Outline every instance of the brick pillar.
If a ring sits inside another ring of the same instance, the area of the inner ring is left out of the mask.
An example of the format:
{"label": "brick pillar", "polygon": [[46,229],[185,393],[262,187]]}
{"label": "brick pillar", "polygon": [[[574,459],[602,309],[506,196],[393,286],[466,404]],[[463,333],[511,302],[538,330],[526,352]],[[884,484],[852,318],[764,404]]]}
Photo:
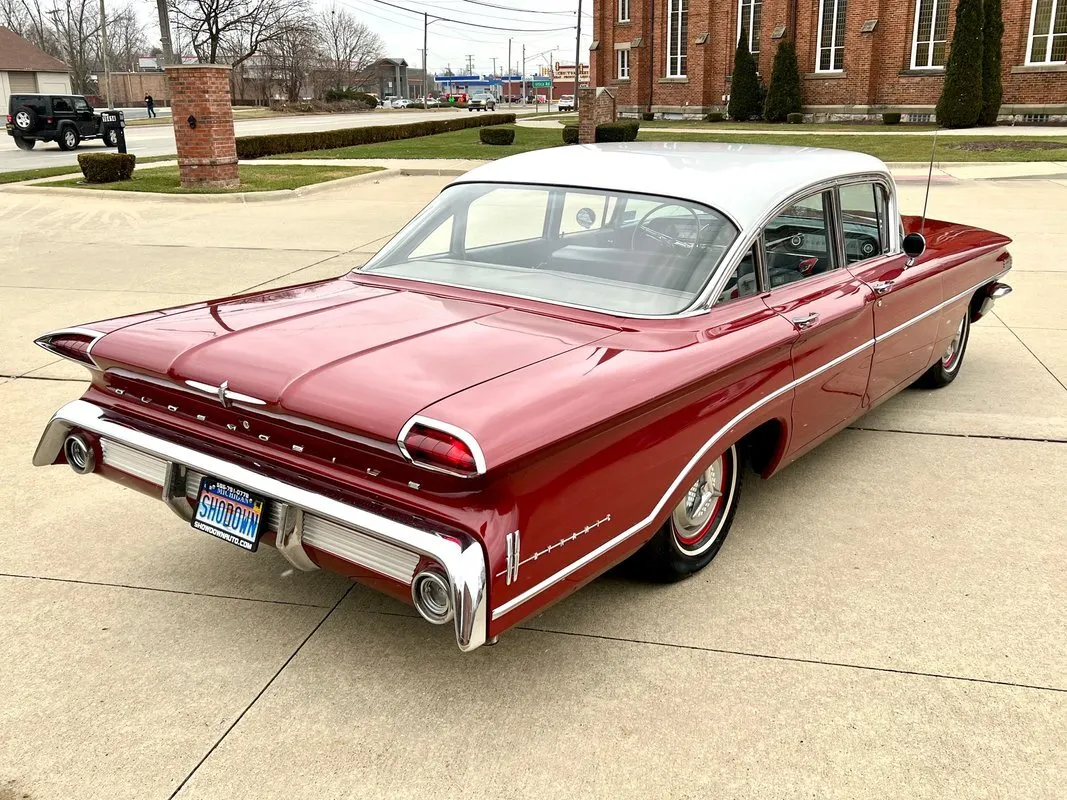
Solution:
{"label": "brick pillar", "polygon": [[579,90],[579,144],[595,143],[595,130],[597,125],[607,122],[613,122],[617,119],[616,110],[616,101],[613,93],[608,88],[590,86]]}
{"label": "brick pillar", "polygon": [[[239,184],[230,84],[230,67],[225,65],[191,65],[187,66],[167,66],[165,70],[170,94],[181,184],[185,188],[235,186]],[[195,128],[190,125],[190,118],[195,119]]]}

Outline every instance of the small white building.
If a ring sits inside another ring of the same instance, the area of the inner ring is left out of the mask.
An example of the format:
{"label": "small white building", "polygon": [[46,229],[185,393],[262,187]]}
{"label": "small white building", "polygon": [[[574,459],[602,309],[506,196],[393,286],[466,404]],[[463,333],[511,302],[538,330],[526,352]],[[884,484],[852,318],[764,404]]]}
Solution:
{"label": "small white building", "polygon": [[0,114],[6,115],[10,94],[39,93],[72,94],[69,70],[66,64],[52,57],[6,27],[0,26]]}

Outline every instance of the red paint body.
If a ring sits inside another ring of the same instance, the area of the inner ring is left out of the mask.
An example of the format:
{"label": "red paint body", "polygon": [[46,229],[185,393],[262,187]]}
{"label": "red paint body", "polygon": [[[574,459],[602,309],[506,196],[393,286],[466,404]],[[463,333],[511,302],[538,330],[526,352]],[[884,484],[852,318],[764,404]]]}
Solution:
{"label": "red paint body", "polygon": [[[1005,270],[1005,236],[927,220],[927,252],[907,270],[904,255],[879,258],[679,319],[637,320],[490,294],[354,273],[342,278],[90,325],[106,334],[92,351],[102,369],[84,398],[108,408],[129,424],[386,516],[473,535],[483,545],[488,563],[489,636],[497,635],[625,558],[656,533],[695,475],[739,439],[766,424],[771,434],[761,466],[767,477],[918,377],[939,356],[975,297]],[[463,478],[427,471],[404,460],[395,441],[404,422],[418,413],[468,430],[483,448],[488,471],[481,477]],[[183,389],[186,380],[229,384],[230,389],[267,401],[257,409],[234,410]],[[625,540],[494,620],[492,612],[627,530],[641,525]],[[309,547],[319,565],[406,598],[409,588]],[[505,582],[505,534],[522,531],[522,566],[514,583]],[[863,346],[963,292],[959,299],[871,346]],[[818,312],[819,324],[800,331],[790,319]],[[155,495],[159,488],[125,476],[107,475]],[[877,296],[869,283],[893,279],[891,291]],[[722,436],[693,464],[694,454],[720,431]]]}

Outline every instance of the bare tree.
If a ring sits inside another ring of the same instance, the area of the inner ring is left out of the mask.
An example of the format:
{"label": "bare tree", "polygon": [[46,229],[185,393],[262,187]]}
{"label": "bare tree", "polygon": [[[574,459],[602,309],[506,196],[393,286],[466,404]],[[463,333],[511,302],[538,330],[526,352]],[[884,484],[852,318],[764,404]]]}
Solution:
{"label": "bare tree", "polygon": [[328,88],[347,90],[354,84],[356,77],[382,56],[383,42],[377,34],[346,10],[334,6],[322,12],[318,21],[319,45],[321,52],[321,64]]}
{"label": "bare tree", "polygon": [[116,9],[109,9],[108,25],[108,36],[110,49],[109,56],[112,71],[136,71],[138,57],[147,53],[149,48],[144,26],[139,22],[135,8],[130,4]]}
{"label": "bare tree", "polygon": [[314,71],[320,58],[318,48],[318,32],[314,24],[309,24],[288,26],[281,36],[267,44],[264,49],[264,65],[269,72],[272,88],[276,86],[287,100],[291,102],[302,99],[303,90],[310,88],[310,77]]}
{"label": "bare tree", "polygon": [[308,15],[306,0],[169,0],[178,35],[189,42],[200,61],[208,63],[226,63],[237,66],[259,52],[268,43],[278,40],[289,27],[303,25]]}

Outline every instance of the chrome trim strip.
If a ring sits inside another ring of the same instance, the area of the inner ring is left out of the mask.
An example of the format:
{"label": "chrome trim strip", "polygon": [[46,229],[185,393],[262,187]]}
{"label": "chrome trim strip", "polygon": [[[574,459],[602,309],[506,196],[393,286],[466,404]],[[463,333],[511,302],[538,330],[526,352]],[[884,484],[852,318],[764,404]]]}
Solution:
{"label": "chrome trim strip", "polygon": [[101,439],[99,443],[102,455],[102,463],[145,481],[161,486],[163,485],[166,471],[166,464],[160,459],[146,454],[109,439]]}
{"label": "chrome trim strip", "polygon": [[492,615],[494,620],[504,616],[555,584],[594,561],[654,522],[687,475],[716,443],[744,419],[772,401],[868,348],[951,304],[972,293],[981,287],[1003,276],[1006,271],[986,279],[886,333],[862,344],[809,373],[786,384],[740,412],[705,442],[674,480],[649,514],[633,525],[611,539],[519,595],[494,609]]}
{"label": "chrome trim strip", "polygon": [[76,427],[119,442],[129,447],[201,473],[218,476],[250,490],[302,509],[343,527],[357,529],[383,544],[407,550],[437,561],[448,576],[455,606],[455,630],[458,647],[464,651],[474,650],[486,642],[488,617],[487,568],[481,545],[474,539],[459,540],[453,536],[446,538],[431,531],[418,529],[346,504],[323,495],[296,487],[234,463],[183,446],[137,430],[107,418],[105,409],[83,400],[75,400],[59,409],[46,427],[33,458],[34,466],[47,466],[55,461],[67,432]]}
{"label": "chrome trim strip", "polygon": [[504,572],[497,576],[503,575],[506,576],[506,584],[509,585],[517,580],[520,563],[519,546],[519,531],[517,530],[506,535],[505,539],[506,547],[506,567]]}
{"label": "chrome trim strip", "polygon": [[86,356],[97,370],[102,369],[92,356],[92,350],[96,343],[107,334],[85,327],[73,327],[54,330],[37,337],[34,341],[38,346],[55,355],[85,367],[90,366],[56,350],[51,347],[51,339],[66,334],[87,336],[92,339],[86,350]]}
{"label": "chrome trim strip", "polygon": [[404,444],[405,439],[412,427],[418,424],[447,433],[461,440],[471,450],[475,463],[477,476],[485,474],[487,467],[483,452],[474,436],[463,428],[432,418],[416,414],[405,423],[397,437],[397,444],[404,458],[415,466],[437,472],[465,478],[476,477],[471,475],[428,464],[414,460]]}

